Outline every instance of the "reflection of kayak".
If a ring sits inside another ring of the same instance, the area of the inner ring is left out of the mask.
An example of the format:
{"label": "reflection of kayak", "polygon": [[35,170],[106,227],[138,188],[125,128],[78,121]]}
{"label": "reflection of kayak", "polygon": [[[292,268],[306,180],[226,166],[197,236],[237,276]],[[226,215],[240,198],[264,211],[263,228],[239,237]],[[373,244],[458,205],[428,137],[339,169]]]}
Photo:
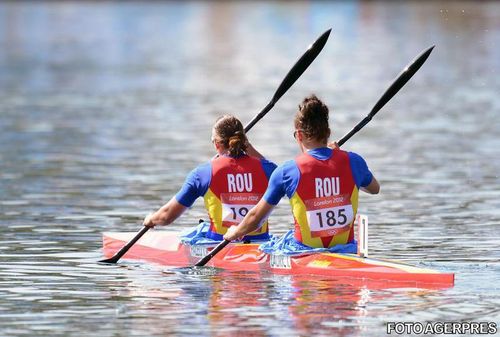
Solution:
{"label": "reflection of kayak", "polygon": [[[319,275],[340,278],[351,278],[373,280],[382,280],[415,284],[433,284],[445,286],[454,286],[454,273],[442,273],[431,269],[421,268],[394,261],[360,257],[353,254],[316,253],[293,256],[277,255],[270,255],[258,250],[259,244],[231,243],[209,261],[208,266],[237,270],[269,270],[275,273],[286,274],[300,274]],[[191,266],[210,251],[214,247],[209,245],[185,245],[180,242],[179,233],[160,231],[146,233],[125,255],[124,258],[149,261],[169,266]],[[132,232],[108,232],[103,234],[103,252],[106,257],[111,257],[126,243],[136,235]]]}

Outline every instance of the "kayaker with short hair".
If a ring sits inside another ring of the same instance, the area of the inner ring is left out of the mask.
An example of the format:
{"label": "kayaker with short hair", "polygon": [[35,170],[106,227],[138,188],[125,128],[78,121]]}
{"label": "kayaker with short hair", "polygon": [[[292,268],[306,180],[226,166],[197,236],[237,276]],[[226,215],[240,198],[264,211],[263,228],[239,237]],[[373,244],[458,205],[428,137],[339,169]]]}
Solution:
{"label": "kayaker with short hair", "polygon": [[[195,168],[187,177],[180,191],[169,201],[156,212],[147,216],[144,220],[144,226],[166,225],[170,224],[192,205],[197,198],[203,196],[210,221],[210,225],[204,237],[214,240],[221,240],[230,226],[238,224],[252,207],[256,205],[266,190],[269,178],[276,165],[263,157],[250,143],[246,137],[242,123],[235,116],[225,115],[217,120],[212,130],[212,142],[217,152],[217,156],[210,161]],[[250,240],[265,240],[269,238],[267,220],[254,231],[249,231],[244,239]]]}
{"label": "kayaker with short hair", "polygon": [[[294,136],[302,152],[298,157],[279,166],[273,173],[270,179],[268,188],[264,196],[254,208],[248,213],[240,224],[229,229],[223,238],[231,241],[258,229],[261,221],[267,217],[283,196],[287,195],[290,200],[295,224],[294,230],[289,233],[289,241],[285,245],[303,248],[330,248],[354,242],[354,222],[358,206],[358,193],[359,189],[371,194],[377,194],[380,188],[378,182],[368,168],[364,159],[357,154],[340,150],[335,143],[327,144],[330,135],[328,107],[313,94],[303,100],[295,117],[294,124],[295,128]],[[350,251],[356,247],[347,247]]]}

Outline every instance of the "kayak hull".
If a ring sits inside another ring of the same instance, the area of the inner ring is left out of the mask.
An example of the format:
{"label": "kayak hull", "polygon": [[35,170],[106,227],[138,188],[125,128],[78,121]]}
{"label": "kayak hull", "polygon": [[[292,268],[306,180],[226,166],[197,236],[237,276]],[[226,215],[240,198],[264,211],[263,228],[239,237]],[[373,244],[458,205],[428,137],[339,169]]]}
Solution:
{"label": "kayak hull", "polygon": [[[417,267],[395,261],[360,257],[354,254],[314,253],[295,256],[270,255],[258,250],[259,244],[231,243],[222,250],[209,261],[207,265],[224,269],[254,271],[266,270],[279,274],[316,275],[337,278],[347,278],[404,283],[410,286],[434,285],[441,287],[450,287],[454,285],[454,273],[443,273],[430,269]],[[142,260],[169,266],[180,267],[191,266],[207,254],[214,247],[209,245],[190,246],[182,244],[179,238],[179,234],[174,232],[157,231],[147,233],[124,255],[124,259]],[[111,257],[131,239],[135,236],[135,233],[121,232],[108,232],[103,234],[103,254],[107,257]]]}

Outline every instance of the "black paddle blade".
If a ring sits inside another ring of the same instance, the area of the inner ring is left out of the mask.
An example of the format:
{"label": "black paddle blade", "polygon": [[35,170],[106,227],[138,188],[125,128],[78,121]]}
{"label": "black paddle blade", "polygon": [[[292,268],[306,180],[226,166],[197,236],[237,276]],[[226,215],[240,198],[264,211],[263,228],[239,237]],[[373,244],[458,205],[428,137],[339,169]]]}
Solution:
{"label": "black paddle blade", "polygon": [[121,257],[144,235],[150,228],[145,226],[135,235],[136,236],[132,239],[111,258],[99,261],[97,262],[101,263],[112,264],[116,264]]}
{"label": "black paddle blade", "polygon": [[114,258],[111,258],[107,259],[98,261],[98,263],[105,264],[115,264],[117,263],[119,259]]}
{"label": "black paddle blade", "polygon": [[350,131],[336,143],[341,146],[349,139],[371,121],[372,117],[401,89],[420,68],[425,62],[435,46],[432,46],[421,53],[411,62],[406,67],[396,78],[386,91],[384,93],[374,106],[369,114]]}
{"label": "black paddle blade", "polygon": [[420,68],[425,62],[431,53],[435,46],[432,46],[419,54],[414,60],[409,63],[406,67],[396,78],[389,88],[385,92],[372,109],[369,116],[373,117],[399,90],[403,87]]}
{"label": "black paddle blade", "polygon": [[331,28],[322,34],[307,50],[299,59],[294,65],[288,73],[276,91],[272,99],[272,103],[276,103],[283,95],[296,81],[316,58],[322,50],[326,43],[328,39],[331,32]]}
{"label": "black paddle blade", "polygon": [[274,94],[271,100],[264,109],[253,118],[245,127],[245,132],[248,132],[258,121],[264,117],[267,113],[275,104],[297,80],[320,53],[327,41],[331,31],[331,29],[329,29],[320,36],[307,50],[299,59],[290,70],[283,80]]}
{"label": "black paddle blade", "polygon": [[194,266],[205,266],[212,258],[214,256],[221,250],[231,242],[227,240],[225,240],[220,243],[204,257],[197,262]]}

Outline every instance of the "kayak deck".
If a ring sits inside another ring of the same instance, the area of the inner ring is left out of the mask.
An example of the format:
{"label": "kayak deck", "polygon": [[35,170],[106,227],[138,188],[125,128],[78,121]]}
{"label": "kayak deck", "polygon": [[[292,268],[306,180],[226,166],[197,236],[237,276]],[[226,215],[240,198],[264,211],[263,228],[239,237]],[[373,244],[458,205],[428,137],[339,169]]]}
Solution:
{"label": "kayak deck", "polygon": [[[454,273],[443,273],[430,269],[417,267],[395,261],[360,257],[353,254],[315,253],[295,256],[273,255],[266,254],[258,249],[259,244],[231,243],[222,250],[209,261],[208,266],[234,270],[269,270],[274,273],[285,274],[319,275],[340,278],[351,278],[393,282],[402,282],[417,286],[419,285],[432,284],[447,287],[454,286]],[[181,267],[191,266],[207,254],[214,247],[207,245],[190,246],[182,244],[179,239],[179,234],[174,232],[157,231],[147,233],[125,254],[124,258],[154,262],[163,265]],[[134,237],[136,233],[130,232],[105,232],[103,236],[103,254],[107,257],[111,257],[129,241]]]}

